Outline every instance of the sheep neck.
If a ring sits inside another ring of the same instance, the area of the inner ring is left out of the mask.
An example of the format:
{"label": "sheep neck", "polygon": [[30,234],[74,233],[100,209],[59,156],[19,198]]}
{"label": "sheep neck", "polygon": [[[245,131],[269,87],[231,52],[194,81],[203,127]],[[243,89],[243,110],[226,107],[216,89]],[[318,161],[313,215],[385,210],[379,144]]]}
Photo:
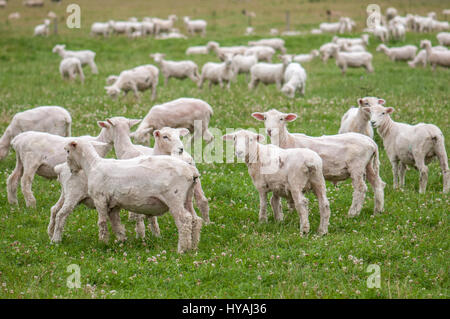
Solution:
{"label": "sheep neck", "polygon": [[96,141],[108,144],[108,147],[104,149],[104,154],[98,154],[103,157],[112,150],[113,145],[112,141],[108,138],[106,136],[106,129],[103,128],[100,133],[96,138]]}
{"label": "sheep neck", "polygon": [[116,131],[114,135],[114,146],[117,158],[123,158],[124,154],[130,149],[134,147],[129,136],[128,132],[123,132],[125,131],[118,132]]}
{"label": "sheep neck", "polygon": [[166,154],[168,153],[162,151],[161,147],[159,145],[158,141],[155,141],[155,143],[153,149],[153,154],[156,155],[169,155],[171,154]]}
{"label": "sheep neck", "polygon": [[81,154],[79,155],[82,155],[77,158],[77,161],[80,167],[85,171],[87,175],[89,175],[91,171],[99,160],[100,158],[99,154],[96,152],[94,147],[83,147],[81,150]]}
{"label": "sheep neck", "polygon": [[0,142],[0,148],[7,147],[9,146],[12,139],[12,135],[11,135],[9,127],[8,127],[2,136],[1,135]]}
{"label": "sheep neck", "polygon": [[278,145],[271,143],[282,148],[286,148],[294,142],[294,138],[288,131],[285,125],[283,127],[279,129],[278,141]]}
{"label": "sheep neck", "polygon": [[378,128],[377,129],[378,132],[380,136],[384,139],[388,137],[392,132],[392,128],[395,122],[389,117],[391,116],[387,116],[382,122]]}

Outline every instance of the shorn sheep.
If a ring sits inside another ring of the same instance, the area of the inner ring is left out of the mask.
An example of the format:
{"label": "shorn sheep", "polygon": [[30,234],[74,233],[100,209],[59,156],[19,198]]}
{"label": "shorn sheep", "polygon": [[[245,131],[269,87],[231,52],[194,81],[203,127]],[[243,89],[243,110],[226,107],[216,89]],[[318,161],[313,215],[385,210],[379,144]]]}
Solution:
{"label": "shorn sheep", "polygon": [[433,50],[431,43],[429,40],[422,40],[420,46],[420,47],[425,49],[426,51],[427,57],[427,61],[431,64],[433,72],[434,70],[435,72],[436,66],[449,67],[450,67],[450,50]]}
{"label": "shorn sheep", "polygon": [[294,55],[293,60],[295,62],[302,63],[306,63],[311,61],[316,57],[318,57],[320,53],[319,52],[318,50],[313,50],[308,54],[302,54]]}
{"label": "shorn sheep", "polygon": [[258,58],[254,55],[242,56],[244,55],[236,55],[232,57],[232,62],[233,72],[236,74],[240,74],[245,73],[248,79],[248,75],[250,72],[251,67],[257,63],[258,63]]}
{"label": "shorn sheep", "polygon": [[248,42],[248,46],[267,46],[271,47],[276,50],[279,50],[282,54],[286,54],[285,42],[283,39],[279,38],[270,38],[268,39],[262,39],[255,41],[250,41]]}
{"label": "shorn sheep", "polygon": [[248,85],[249,90],[252,90],[256,88],[260,82],[266,85],[269,84],[276,84],[278,90],[280,90],[284,79],[284,74],[287,67],[291,60],[291,56],[287,55],[280,55],[279,58],[282,59],[282,63],[273,64],[269,63],[258,63],[251,67],[250,71],[251,79]]}
{"label": "shorn sheep", "polygon": [[209,53],[208,47],[206,46],[194,46],[192,47],[188,47],[185,52],[186,55],[190,55],[207,54]]}
{"label": "shorn sheep", "polygon": [[154,24],[154,33],[157,34],[161,33],[162,32],[169,32],[173,27],[174,23],[177,19],[177,16],[175,15],[169,15],[168,19],[167,20],[158,18],[153,18],[152,21]]}
{"label": "shorn sheep", "polygon": [[252,114],[253,117],[264,122],[267,134],[271,137],[271,143],[277,145],[284,149],[295,148],[307,148],[313,150],[322,158],[323,166],[323,174],[326,180],[336,183],[351,178],[354,191],[352,204],[349,210],[348,215],[352,217],[360,214],[363,205],[367,187],[365,183],[366,178],[372,186],[375,196],[374,213],[382,212],[384,207],[384,190],[385,184],[381,179],[379,175],[379,157],[377,144],[370,138],[364,135],[356,133],[348,133],[335,135],[316,137],[312,137],[302,134],[295,134],[287,132],[286,123],[293,121],[297,118],[297,115],[292,113],[288,114],[273,110],[263,113],[256,112]]}
{"label": "shorn sheep", "polygon": [[341,52],[338,46],[334,45],[331,49],[331,53],[330,56],[336,58],[336,64],[341,70],[342,74],[346,73],[348,67],[352,68],[356,68],[363,67],[365,68],[367,72],[372,73],[374,70],[372,64],[372,59],[373,57],[371,53],[367,52]]}
{"label": "shorn sheep", "polygon": [[150,55],[159,66],[162,74],[164,78],[164,85],[166,86],[168,82],[169,78],[183,79],[188,78],[197,83],[200,77],[197,64],[192,61],[170,61],[164,59],[165,54],[158,53],[150,54]]}
{"label": "shorn sheep", "polygon": [[233,54],[229,53],[224,54],[219,55],[223,61],[222,63],[208,62],[203,65],[199,81],[198,82],[198,87],[202,88],[204,82],[207,80],[209,81],[209,88],[211,88],[213,84],[218,84],[223,89],[225,81],[227,84],[227,89],[230,89],[231,82],[233,81],[236,75],[232,63]]}
{"label": "shorn sheep", "polygon": [[37,25],[34,29],[34,36],[44,36],[48,37],[50,33],[50,29],[49,28],[50,24],[50,20],[49,19],[45,19],[44,22],[44,24]]}
{"label": "shorn sheep", "polygon": [[417,47],[413,45],[407,45],[400,47],[394,47],[388,48],[385,44],[381,44],[377,47],[376,51],[378,52],[382,51],[384,53],[393,61],[405,61],[414,59],[415,56],[417,51]]}
{"label": "shorn sheep", "polygon": [[13,117],[10,123],[0,139],[0,161],[8,155],[11,142],[15,136],[27,131],[45,132],[56,135],[69,137],[71,134],[71,128],[72,120],[69,112],[61,106],[41,106],[32,109],[17,113]]}
{"label": "shorn sheep", "polygon": [[[428,62],[427,57],[427,53],[425,49],[423,49],[419,51],[414,59],[415,60],[409,61],[407,62],[410,67],[414,68],[421,64],[425,68]],[[435,46],[431,48],[434,50],[446,51],[448,50],[446,47],[440,46]]]}
{"label": "shorn sheep", "polygon": [[105,23],[101,22],[94,22],[91,27],[91,36],[99,35],[103,35],[103,37],[109,37],[113,30],[113,21],[110,21]]}
{"label": "shorn sheep", "polygon": [[62,59],[59,66],[59,71],[63,80],[67,78],[70,80],[74,80],[78,74],[80,79],[81,83],[84,83],[85,78],[80,60],[78,58],[74,57],[68,57]]}
{"label": "shorn sheep", "polygon": [[284,77],[284,84],[280,91],[290,98],[295,98],[295,94],[298,90],[303,96],[305,93],[307,76],[306,72],[302,66],[298,63],[289,63],[285,70]]}
{"label": "shorn sheep", "polygon": [[438,33],[436,37],[438,41],[441,46],[450,46],[450,33],[448,32],[440,32],[442,33]]}
{"label": "shorn sheep", "polygon": [[94,60],[96,55],[96,53],[90,50],[74,51],[67,50],[65,49],[65,45],[58,44],[53,48],[52,52],[55,53],[59,54],[61,58],[66,59],[64,58],[74,57],[79,59],[81,63],[81,65],[89,65],[93,74],[98,74],[98,70]]}
{"label": "shorn sheep", "polygon": [[195,33],[199,33],[204,37],[206,34],[207,21],[198,19],[196,20],[192,20],[187,16],[185,16],[183,20],[185,24],[188,34],[193,35],[195,35]]}
{"label": "shorn sheep", "polygon": [[310,228],[308,217],[308,201],[304,194],[309,189],[313,190],[319,202],[320,218],[318,233],[322,235],[327,234],[330,215],[330,208],[326,193],[326,187],[322,169],[322,160],[318,154],[306,148],[282,149],[274,145],[265,145],[258,142],[264,141],[264,136],[249,131],[242,130],[222,136],[224,140],[230,140],[234,142],[236,156],[245,160],[250,175],[254,185],[259,193],[260,203],[259,222],[267,222],[267,194],[272,191],[271,204],[276,221],[283,221],[283,216],[280,198],[286,198],[294,204],[300,219],[300,234],[305,234],[309,232]]}
{"label": "shorn sheep", "polygon": [[172,156],[147,156],[126,160],[104,159],[100,157],[89,142],[73,140],[64,146],[67,153],[67,161],[73,172],[82,169],[86,174],[88,182],[88,194],[93,201],[98,213],[99,239],[104,242],[108,242],[109,238],[107,223],[109,218],[113,230],[119,240],[126,240],[125,228],[120,221],[119,210],[124,209],[151,216],[159,216],[169,211],[173,217],[178,230],[178,253],[183,253],[192,249],[196,249],[199,241],[202,224],[202,219],[188,210],[186,206],[189,199],[192,200],[193,188],[199,175],[196,168],[179,159]]}
{"label": "shorn sheep", "polygon": [[393,121],[390,116],[394,110],[392,107],[386,107],[380,105],[362,109],[370,115],[371,125],[376,128],[378,133],[383,140],[383,144],[392,167],[393,173],[393,183],[394,189],[405,186],[405,171],[407,165],[414,167],[420,171],[419,193],[425,193],[428,179],[428,168],[426,165],[436,157],[439,161],[443,177],[443,192],[448,194],[450,187],[450,175],[444,137],[440,129],[436,125],[420,123],[416,125],[410,125]]}
{"label": "shorn sheep", "polygon": [[[180,128],[187,128],[190,132],[194,134],[194,138],[200,138],[203,136],[204,140],[208,143],[212,141],[214,137],[208,129],[210,119],[213,114],[213,110],[211,106],[203,100],[191,98],[180,98],[160,105],[156,105],[151,108],[149,112],[142,121],[135,132],[129,135],[141,144],[148,144],[150,137],[154,130],[162,129],[163,127]],[[197,128],[196,124],[201,126]]]}
{"label": "shorn sheep", "polygon": [[262,61],[271,62],[272,58],[276,51],[272,47],[266,46],[254,46],[249,48],[245,51],[244,55],[248,56],[249,55],[254,55],[257,57],[258,61]]}
{"label": "shorn sheep", "polygon": [[242,46],[221,47],[218,42],[212,41],[211,41],[207,43],[207,49],[216,53],[217,56],[223,61],[226,56],[229,55],[241,54],[243,55],[248,48],[249,47],[243,46]]}

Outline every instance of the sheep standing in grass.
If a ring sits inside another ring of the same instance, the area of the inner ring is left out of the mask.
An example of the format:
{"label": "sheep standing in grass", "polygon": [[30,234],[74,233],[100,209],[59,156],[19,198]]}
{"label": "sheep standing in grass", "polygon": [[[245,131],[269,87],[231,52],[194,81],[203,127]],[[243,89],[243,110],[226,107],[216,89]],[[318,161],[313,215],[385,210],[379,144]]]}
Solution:
{"label": "sheep standing in grass", "polygon": [[403,61],[410,60],[414,59],[415,56],[417,51],[417,47],[413,45],[408,45],[400,47],[394,47],[388,48],[385,44],[381,44],[377,47],[376,51],[378,52],[382,51],[383,52],[393,61]]}
{"label": "sheep standing in grass", "polygon": [[346,26],[344,21],[342,20],[338,21],[340,22],[330,23],[322,23],[319,25],[319,29],[323,32],[332,33],[344,33],[345,29]]}
{"label": "sheep standing in grass", "polygon": [[294,56],[293,59],[294,62],[302,63],[306,63],[312,61],[314,58],[319,56],[319,54],[320,54],[318,50],[313,50],[308,54],[299,54]]}
{"label": "sheep standing in grass", "polygon": [[207,46],[195,46],[193,47],[188,47],[186,50],[185,54],[188,55],[206,54],[210,53],[209,52]]}
{"label": "sheep standing in grass", "polygon": [[[421,64],[425,68],[428,62],[427,59],[427,53],[425,49],[421,49],[416,56],[413,61],[409,61],[407,62],[410,67],[414,68]],[[435,46],[431,48],[433,49],[431,50],[445,51],[449,50],[445,47],[441,46]]]}
{"label": "sheep standing in grass", "polygon": [[199,20],[201,19],[195,20],[190,20],[190,18],[186,16],[185,16],[183,20],[185,24],[188,34],[193,35],[195,35],[195,33],[200,33],[203,37],[206,35],[206,31],[207,23],[205,20]]}
{"label": "sheep standing in grass", "polygon": [[438,41],[441,46],[450,46],[450,33],[448,32],[439,32],[436,37]]}
{"label": "sheep standing in grass", "polygon": [[45,19],[44,22],[44,24],[37,25],[34,29],[34,36],[44,36],[48,37],[50,33],[50,29],[49,28],[50,24],[50,20],[49,19]]}
{"label": "sheep standing in grass", "polygon": [[294,203],[300,219],[300,234],[305,234],[309,232],[308,207],[308,201],[304,194],[309,189],[313,190],[319,202],[320,222],[318,232],[321,236],[327,233],[330,215],[330,209],[328,200],[326,196],[326,187],[322,169],[322,160],[318,154],[306,148],[282,149],[274,145],[266,145],[258,143],[264,140],[263,136],[249,131],[242,130],[222,136],[224,140],[230,140],[234,142],[236,156],[243,159],[248,167],[248,172],[252,179],[254,185],[259,193],[260,201],[259,222],[267,222],[267,193],[272,192],[271,204],[276,221],[283,221],[283,214],[280,199],[285,198]]}
{"label": "sheep standing in grass", "polygon": [[99,35],[103,35],[104,38],[109,37],[113,30],[113,21],[111,21],[104,23],[100,22],[96,22],[92,24],[91,29],[91,34],[92,36]]}
{"label": "sheep standing in grass", "polygon": [[337,44],[340,46],[344,45],[345,43],[353,45],[360,45],[367,46],[369,43],[369,36],[368,34],[364,34],[359,38],[343,38],[336,36],[333,37],[333,43]]}
{"label": "sheep standing in grass", "polygon": [[71,126],[72,120],[68,111],[60,106],[41,106],[32,109],[17,113],[13,117],[10,124],[8,126],[0,139],[0,161],[8,155],[12,139],[21,133],[28,131],[46,132],[48,133],[67,137],[71,135]]}
{"label": "sheep standing in grass", "polygon": [[266,46],[254,46],[245,50],[245,51],[244,55],[248,56],[250,55],[254,55],[257,57],[258,61],[262,61],[271,62],[272,58],[276,51],[272,47]]}
{"label": "sheep standing in grass", "polygon": [[64,48],[67,46],[58,44],[53,48],[52,52],[57,54],[61,56],[60,57],[64,59],[66,58],[73,57],[78,58],[81,63],[81,65],[88,65],[91,69],[93,74],[98,74],[98,70],[94,60],[96,55],[96,53],[90,50],[73,51],[67,50]]}
{"label": "sheep standing in grass", "polygon": [[266,85],[269,84],[276,84],[278,90],[280,90],[283,83],[284,78],[284,74],[287,67],[291,60],[291,56],[285,55],[279,55],[280,59],[282,59],[282,63],[273,64],[269,63],[258,63],[251,67],[250,71],[251,79],[248,85],[249,90],[252,90],[256,88],[260,82]]}
{"label": "sheep standing in grass", "polygon": [[233,54],[229,53],[220,56],[224,62],[220,63],[210,62],[203,64],[200,80],[197,87],[202,88],[204,81],[207,80],[209,81],[209,87],[211,90],[212,84],[218,84],[222,89],[224,86],[224,82],[227,82],[227,89],[230,89],[231,82],[233,81],[236,76],[233,66],[232,61]]}
{"label": "sheep standing in grass", "polygon": [[68,57],[62,59],[59,66],[59,71],[63,80],[67,78],[72,81],[76,78],[77,74],[79,75],[81,83],[84,83],[85,78],[80,60],[78,58],[74,57]]}
{"label": "sheep standing in grass", "polygon": [[[179,128],[187,128],[190,132],[194,134],[194,138],[200,138],[203,136],[204,140],[208,143],[212,141],[214,137],[208,129],[210,119],[213,114],[213,110],[209,104],[199,99],[187,98],[181,98],[160,105],[156,105],[151,108],[149,112],[144,118],[135,132],[130,135],[132,137],[140,144],[148,144],[150,137],[154,130],[161,129],[164,127]],[[195,126],[196,122],[202,126],[199,129]]]}
{"label": "sheep standing in grass", "polygon": [[159,66],[164,78],[164,85],[166,86],[170,77],[181,79],[190,78],[193,82],[197,83],[200,77],[198,71],[198,65],[191,61],[172,61],[164,60],[165,54],[158,53],[150,54],[150,55]]}
{"label": "sheep standing in grass", "polygon": [[338,46],[334,45],[331,50],[331,57],[334,57],[336,60],[336,64],[341,70],[342,74],[345,74],[348,67],[352,68],[356,68],[363,67],[365,68],[367,72],[372,73],[374,70],[372,64],[372,59],[373,57],[371,53],[367,52],[341,52]]}
{"label": "sheep standing in grass", "polygon": [[408,124],[396,122],[391,119],[390,115],[395,109],[379,105],[368,108],[364,107],[363,110],[370,114],[370,119],[372,126],[376,128],[378,133],[383,140],[383,144],[392,167],[394,189],[404,186],[406,165],[412,166],[420,171],[419,193],[425,193],[428,179],[428,168],[426,165],[436,157],[439,161],[443,177],[443,192],[448,193],[450,189],[450,175],[444,137],[440,129],[436,125],[420,123],[414,126]]}
{"label": "sheep standing in grass", "polygon": [[234,55],[232,59],[232,66],[236,75],[244,73],[246,74],[248,81],[248,75],[250,72],[251,67],[257,63],[258,63],[258,58],[254,55],[245,55],[247,56],[241,55]]}
{"label": "sheep standing in grass", "polygon": [[291,98],[294,98],[297,91],[300,91],[301,95],[305,94],[307,76],[306,72],[302,66],[298,63],[289,63],[285,70],[284,77],[284,84],[281,90],[282,93]]}
{"label": "sheep standing in grass", "polygon": [[297,115],[292,113],[287,114],[274,110],[263,113],[253,113],[252,116],[258,120],[263,121],[265,125],[267,134],[271,137],[272,144],[277,145],[284,149],[297,148],[307,148],[312,150],[318,154],[322,159],[323,165],[323,174],[325,179],[335,183],[341,181],[351,178],[354,191],[352,204],[347,215],[351,217],[358,215],[362,209],[367,188],[365,181],[366,178],[372,186],[375,196],[374,212],[377,213],[383,211],[384,203],[384,188],[385,184],[381,179],[379,175],[379,157],[377,144],[370,138],[364,135],[356,133],[348,133],[328,136],[312,137],[302,134],[293,134],[288,132],[286,128],[286,123],[293,121],[297,118]]}
{"label": "sheep standing in grass", "polygon": [[399,21],[392,20],[389,24],[389,29],[392,35],[392,38],[396,40],[400,40],[405,41],[406,32],[406,28],[403,23],[397,22]]}
{"label": "sheep standing in grass", "polygon": [[174,24],[177,19],[177,16],[175,15],[169,15],[168,19],[167,20],[158,18],[153,18],[152,20],[154,24],[154,34],[156,35],[161,33],[162,32],[168,32],[172,29]]}
{"label": "sheep standing in grass", "polygon": [[384,26],[380,25],[376,25],[373,29],[372,31],[374,36],[378,38],[381,42],[385,42],[389,40],[389,33],[388,29]]}
{"label": "sheep standing in grass", "polygon": [[319,51],[321,58],[324,63],[326,63],[331,56],[333,49],[336,45],[335,43],[329,42],[331,43],[326,43],[322,45],[319,49]]}
{"label": "sheep standing in grass", "polygon": [[427,57],[427,61],[431,64],[433,72],[434,70],[435,72],[436,66],[450,67],[450,50],[433,50],[431,44],[432,43],[428,40],[422,40],[420,46],[420,47],[425,49],[426,51]]}
{"label": "sheep standing in grass", "polygon": [[216,54],[223,62],[226,55],[232,55],[239,54],[244,55],[246,50],[249,48],[245,46],[220,47],[219,43],[218,43],[214,41],[211,41],[207,43],[207,49],[216,53]]}
{"label": "sheep standing in grass", "polygon": [[286,54],[285,42],[283,39],[279,38],[270,38],[268,39],[262,39],[255,41],[250,41],[248,42],[248,46],[267,46],[271,47],[275,50],[279,50],[282,54]]}

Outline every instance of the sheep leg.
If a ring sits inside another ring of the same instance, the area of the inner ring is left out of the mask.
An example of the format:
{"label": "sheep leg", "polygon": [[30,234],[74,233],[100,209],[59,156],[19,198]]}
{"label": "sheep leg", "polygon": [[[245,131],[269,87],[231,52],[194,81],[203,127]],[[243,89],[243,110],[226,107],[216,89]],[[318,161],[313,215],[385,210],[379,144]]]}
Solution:
{"label": "sheep leg", "polygon": [[364,202],[365,196],[366,190],[367,192],[367,187],[364,180],[364,174],[362,173],[355,173],[351,175],[352,181],[352,185],[354,189],[353,193],[353,197],[352,204],[349,210],[348,215],[349,217],[353,217],[359,215],[361,211]]}
{"label": "sheep leg", "polygon": [[109,242],[109,234],[107,225],[108,217],[108,209],[106,201],[105,202],[97,200],[96,202],[95,200],[95,206],[97,210],[98,214],[98,224],[97,222],[99,229],[99,240],[105,243]]}
{"label": "sheep leg", "polygon": [[326,186],[324,178],[322,172],[315,171],[311,176],[310,181],[313,190],[318,200],[319,205],[320,217],[320,224],[318,230],[319,235],[324,235],[328,233],[328,228],[330,216],[331,215],[329,202],[326,195]]}
{"label": "sheep leg", "polygon": [[152,85],[152,90],[151,101],[154,101],[156,99],[157,95],[157,81],[155,81]]}
{"label": "sheep leg", "polygon": [[428,168],[425,164],[424,159],[422,155],[416,153],[416,155],[414,155],[415,163],[416,166],[420,173],[419,188],[419,193],[424,194],[426,190],[428,178]]}
{"label": "sheep leg", "polygon": [[[64,201],[63,205],[61,208],[56,214],[53,233],[51,237],[51,242],[56,243],[61,242],[62,236],[67,218],[70,215],[81,200],[83,198],[75,196],[72,196],[72,194],[68,194]],[[50,230],[51,226],[49,223],[48,230],[50,236],[49,228]]]}
{"label": "sheep leg", "polygon": [[436,142],[435,140],[434,150],[439,161],[443,177],[443,193],[448,193],[450,189],[450,174],[447,154],[445,148],[444,140],[439,138]]}
{"label": "sheep leg", "polygon": [[64,189],[62,189],[61,192],[60,196],[57,202],[54,206],[51,207],[50,214],[50,221],[47,230],[48,235],[50,238],[50,240],[53,236],[55,224],[56,216],[57,214],[61,209],[64,203],[65,199],[64,193]]}
{"label": "sheep leg", "polygon": [[19,182],[20,178],[23,174],[23,164],[20,157],[19,153],[16,153],[16,166],[14,170],[7,180],[7,192],[8,202],[12,205],[16,205],[18,204],[17,195],[17,189]]}
{"label": "sheep leg", "polygon": [[39,167],[41,163],[35,159],[33,154],[28,155],[30,156],[25,156],[23,163],[24,166],[23,173],[21,180],[22,193],[23,193],[27,207],[36,207],[36,200],[33,194],[32,189],[32,185],[34,178],[34,176]]}
{"label": "sheep leg", "polygon": [[396,189],[399,187],[398,182],[398,177],[399,173],[398,172],[398,167],[399,163],[395,158],[394,160],[390,160],[391,162],[392,169],[393,175],[393,188]]}
{"label": "sheep leg", "polygon": [[291,193],[296,207],[296,209],[299,215],[300,223],[300,235],[309,233],[310,227],[308,217],[309,212],[308,211],[308,201],[307,199],[301,191],[297,190]]}
{"label": "sheep leg", "polygon": [[398,177],[399,187],[402,189],[405,185],[405,181],[406,165],[401,162],[399,162],[398,165]]}
{"label": "sheep leg", "polygon": [[208,128],[209,122],[209,121],[202,120],[202,132],[203,138],[206,142],[208,145],[214,138],[214,137],[211,133]]}
{"label": "sheep leg", "polygon": [[112,229],[116,235],[117,239],[120,241],[125,241],[126,239],[126,230],[122,223],[121,224],[120,215],[120,208],[116,207],[112,209],[111,209],[108,215],[110,220]]}
{"label": "sheep leg", "polygon": [[259,218],[259,222],[266,222],[268,221],[267,212],[267,192],[264,190],[259,190],[260,204]]}
{"label": "sheep leg", "polygon": [[294,201],[292,197],[291,197],[287,199],[287,201],[289,212],[293,212],[295,209],[295,205]]}
{"label": "sheep leg", "polygon": [[200,81],[199,79],[197,86],[198,86],[198,88],[202,89],[204,80],[203,73],[200,77]]}
{"label": "sheep leg", "polygon": [[366,174],[368,182],[370,183],[374,192],[374,212],[375,214],[383,211],[384,209],[384,188],[386,184],[382,181],[380,177],[373,168],[371,164],[372,163],[369,163],[366,170]]}
{"label": "sheep leg", "polygon": [[128,219],[136,222],[135,227],[136,238],[145,238],[145,227],[144,218],[145,216],[141,214],[137,214],[132,212],[129,212]]}
{"label": "sheep leg", "polygon": [[88,63],[90,67],[93,74],[98,74],[98,69],[94,61],[91,61]]}
{"label": "sheep leg", "polygon": [[147,216],[148,223],[148,227],[149,227],[152,233],[155,237],[161,237],[160,232],[160,230],[157,218],[156,216]]}
{"label": "sheep leg", "polygon": [[171,204],[169,208],[172,215],[175,221],[178,231],[179,236],[178,243],[178,250],[177,248],[178,253],[183,253],[191,249],[192,245],[192,233],[193,219],[191,213],[188,212],[180,202],[179,204],[179,199],[176,199],[177,202]]}
{"label": "sheep leg", "polygon": [[275,195],[272,195],[270,202],[271,202],[272,209],[274,213],[274,217],[276,221],[282,221],[284,216],[283,216],[281,204],[280,197]]}
{"label": "sheep leg", "polygon": [[194,197],[197,205],[202,215],[203,220],[206,224],[210,224],[211,222],[209,216],[209,208],[208,201],[203,191],[200,180],[199,178],[194,186]]}

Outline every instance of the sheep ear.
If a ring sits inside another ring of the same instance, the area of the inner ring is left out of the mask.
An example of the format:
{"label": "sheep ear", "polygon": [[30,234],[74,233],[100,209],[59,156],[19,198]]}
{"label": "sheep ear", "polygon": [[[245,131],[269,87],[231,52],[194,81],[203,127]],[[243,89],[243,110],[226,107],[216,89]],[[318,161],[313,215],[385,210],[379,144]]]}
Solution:
{"label": "sheep ear", "polygon": [[234,138],[235,137],[231,134],[225,134],[227,135],[223,135],[222,138],[222,139],[226,141],[229,140],[233,140]]}
{"label": "sheep ear", "polygon": [[384,105],[385,104],[385,100],[383,99],[378,99],[378,104]]}
{"label": "sheep ear", "polygon": [[390,107],[389,106],[386,110],[386,113],[389,114],[394,112],[394,108]]}
{"label": "sheep ear", "polygon": [[361,98],[360,97],[357,101],[359,106],[363,106],[363,99]]}
{"label": "sheep ear", "polygon": [[260,121],[264,121],[264,113],[256,112],[255,112],[251,114],[252,116],[253,117],[258,120]]}
{"label": "sheep ear", "polygon": [[111,126],[115,126],[114,125],[110,119],[106,119],[106,122],[110,124]]}
{"label": "sheep ear", "polygon": [[160,137],[160,132],[161,131],[157,130],[153,132],[154,137],[156,138]]}
{"label": "sheep ear", "polygon": [[256,140],[259,142],[261,142],[265,140],[265,137],[263,135],[259,134],[257,134],[257,136]]}
{"label": "sheep ear", "polygon": [[140,119],[129,119],[129,126],[130,128],[134,126],[135,125],[139,124],[142,120]]}
{"label": "sheep ear", "polygon": [[178,130],[180,134],[181,137],[182,135],[182,137],[187,135],[191,132],[189,130],[185,128],[182,128]]}
{"label": "sheep ear", "polygon": [[69,143],[69,146],[75,149],[77,146],[77,142],[73,141]]}
{"label": "sheep ear", "polygon": [[102,128],[109,128],[110,126],[110,124],[104,121],[97,121],[98,126]]}
{"label": "sheep ear", "polygon": [[297,115],[293,113],[290,113],[285,116],[285,120],[286,122],[290,122],[294,121],[297,117]]}
{"label": "sheep ear", "polygon": [[370,107],[364,107],[360,108],[366,113],[368,114],[372,114],[371,113]]}

